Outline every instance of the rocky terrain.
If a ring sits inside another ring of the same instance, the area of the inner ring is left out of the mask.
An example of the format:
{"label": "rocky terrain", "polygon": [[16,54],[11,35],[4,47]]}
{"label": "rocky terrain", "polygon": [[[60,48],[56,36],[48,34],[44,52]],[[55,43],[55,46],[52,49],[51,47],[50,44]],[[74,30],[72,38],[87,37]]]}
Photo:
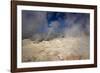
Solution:
{"label": "rocky terrain", "polygon": [[22,61],[25,62],[40,61],[49,61],[64,60],[78,60],[85,59],[89,59],[89,45],[88,41],[89,43],[87,36],[82,36],[84,37],[79,38],[81,37],[71,37],[61,38],[57,38],[47,41],[43,41],[39,42],[33,41],[29,39],[24,39],[22,43],[23,44],[22,55]]}

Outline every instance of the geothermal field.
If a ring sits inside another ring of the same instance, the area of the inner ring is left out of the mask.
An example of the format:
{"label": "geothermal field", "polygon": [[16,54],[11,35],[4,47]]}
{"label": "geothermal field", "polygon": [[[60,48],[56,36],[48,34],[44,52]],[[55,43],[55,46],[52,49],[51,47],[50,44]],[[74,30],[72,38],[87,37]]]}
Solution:
{"label": "geothermal field", "polygon": [[50,61],[56,61],[73,60],[85,60],[90,58],[90,28],[89,30],[90,23],[89,21],[90,17],[88,13],[75,13],[59,12],[55,12],[31,11],[23,10],[22,13],[22,62],[33,62]]}

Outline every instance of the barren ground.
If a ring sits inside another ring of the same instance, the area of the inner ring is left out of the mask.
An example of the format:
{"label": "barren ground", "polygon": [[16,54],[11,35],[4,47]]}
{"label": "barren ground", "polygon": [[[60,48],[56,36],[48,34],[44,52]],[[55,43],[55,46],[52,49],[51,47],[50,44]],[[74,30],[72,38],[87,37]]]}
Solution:
{"label": "barren ground", "polygon": [[48,41],[44,41],[38,42],[32,41],[29,39],[24,39],[22,43],[23,44],[22,47],[23,45],[22,54],[22,61],[25,62],[40,61],[48,61],[63,60],[78,60],[85,59],[89,59],[89,45],[87,36],[82,36],[84,37],[79,38],[81,37],[70,37],[62,38],[58,38]]}

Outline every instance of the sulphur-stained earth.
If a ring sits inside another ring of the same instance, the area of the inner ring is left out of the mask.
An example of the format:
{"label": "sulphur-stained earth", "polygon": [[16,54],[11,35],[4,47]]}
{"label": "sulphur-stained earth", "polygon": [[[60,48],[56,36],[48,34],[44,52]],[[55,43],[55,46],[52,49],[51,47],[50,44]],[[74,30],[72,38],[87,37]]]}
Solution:
{"label": "sulphur-stained earth", "polygon": [[31,62],[46,61],[50,61],[65,60],[76,60],[89,59],[89,42],[87,36],[82,36],[84,37],[79,38],[81,37],[71,37],[61,38],[57,38],[47,41],[43,41],[39,42],[33,41],[29,39],[24,39],[22,42],[22,48],[23,46],[22,51],[22,62]]}

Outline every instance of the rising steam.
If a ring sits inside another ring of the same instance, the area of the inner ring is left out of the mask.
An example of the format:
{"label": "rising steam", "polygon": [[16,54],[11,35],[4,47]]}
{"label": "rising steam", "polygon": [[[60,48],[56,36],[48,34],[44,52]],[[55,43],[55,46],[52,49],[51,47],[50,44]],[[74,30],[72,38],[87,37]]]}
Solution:
{"label": "rising steam", "polygon": [[[22,59],[23,62],[30,61],[40,61],[63,60],[76,60],[85,59],[89,59],[89,23],[89,14],[75,13],[77,14],[71,13],[64,13],[63,12],[64,16],[63,18],[59,17],[56,18],[58,19],[53,19],[50,21],[49,22],[47,17],[49,13],[48,12],[30,11],[23,11],[23,19],[22,23],[23,31],[22,29],[23,37],[22,35],[23,40]],[[51,15],[55,12],[51,12],[49,16],[53,16]],[[57,15],[61,14],[58,11]]]}

